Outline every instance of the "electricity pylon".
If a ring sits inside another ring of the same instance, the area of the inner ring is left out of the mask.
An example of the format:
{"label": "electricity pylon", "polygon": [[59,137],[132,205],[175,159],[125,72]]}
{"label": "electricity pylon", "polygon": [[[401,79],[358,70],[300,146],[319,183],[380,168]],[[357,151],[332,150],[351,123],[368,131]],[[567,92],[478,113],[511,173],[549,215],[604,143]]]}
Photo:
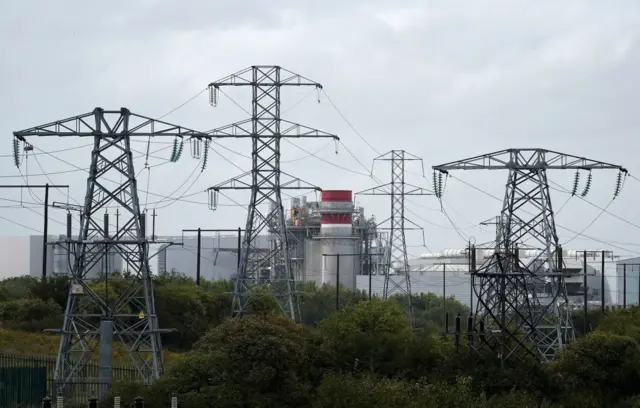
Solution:
{"label": "electricity pylon", "polygon": [[[122,344],[130,358],[139,380],[148,384],[159,378],[164,368],[159,325],[155,309],[154,294],[149,263],[149,241],[146,236],[144,214],[141,214],[131,146],[131,136],[172,136],[181,144],[186,139],[208,142],[209,135],[131,113],[128,109],[110,110],[95,108],[92,112],[20,131],[14,132],[15,152],[27,136],[87,137],[94,139],[88,174],[86,195],[81,212],[79,237],[68,236],[65,246],[69,251],[71,266],[71,280],[62,330],[56,330],[61,336],[54,377],[59,392],[74,384],[99,383],[108,386],[112,381],[113,338]],[[110,269],[98,270],[105,259],[113,258],[116,253],[121,258],[125,270],[130,273],[123,291],[110,287]],[[110,230],[107,213],[103,217],[97,213],[110,205],[117,205],[123,209],[123,221],[115,228]],[[97,345],[99,350],[99,379],[92,378],[86,369]],[[99,282],[105,285],[98,289],[91,284]]]}
{"label": "electricity pylon", "polygon": [[[383,300],[394,295],[405,295],[408,303],[406,306],[409,319],[413,326],[413,309],[412,311],[410,268],[406,247],[405,230],[422,230],[422,228],[405,217],[405,196],[433,195],[425,189],[405,182],[405,161],[420,161],[422,167],[422,159],[403,150],[392,150],[374,159],[374,163],[378,161],[389,161],[391,165],[391,182],[356,193],[360,195],[382,195],[390,197],[391,205],[391,216],[379,223],[377,228],[388,222],[390,231],[388,244],[390,248],[389,262],[384,268]],[[408,228],[405,223],[411,224],[413,226]]]}
{"label": "electricity pylon", "polygon": [[[480,341],[475,342],[476,347],[489,346],[503,363],[511,358],[528,354],[542,361],[549,361],[574,338],[574,334],[566,292],[564,279],[567,274],[563,267],[562,252],[556,229],[546,170],[565,170],[588,171],[589,175],[583,196],[590,189],[592,170],[615,169],[627,173],[621,166],[542,149],[508,149],[432,167],[445,174],[453,170],[505,170],[509,171],[500,219],[495,252],[483,264],[476,268],[475,250],[470,251],[471,261],[471,274],[477,305],[475,309],[474,330],[482,333]],[[535,254],[526,264],[520,259],[518,246],[530,240],[541,247],[539,251],[529,251]]]}
{"label": "electricity pylon", "polygon": [[[281,88],[291,86],[306,86],[322,89],[320,84],[278,66],[261,65],[247,68],[209,84],[211,105],[217,106],[219,88],[229,86],[248,86],[252,92],[251,118],[213,130],[211,136],[217,138],[251,138],[252,171],[209,188],[215,194],[221,190],[250,190],[251,194],[244,236],[242,242],[242,256],[234,287],[232,313],[235,317],[247,314],[254,299],[269,293],[278,299],[282,311],[292,319],[299,320],[299,310],[296,297],[296,284],[291,262],[291,250],[286,228],[281,194],[283,190],[319,189],[282,171],[280,167],[281,160],[280,143],[283,138],[331,138],[338,141],[337,135],[331,134],[281,119]],[[270,238],[268,251],[258,247],[258,237],[266,228]],[[288,176],[290,180],[282,183],[281,176]],[[258,206],[268,204],[266,211]],[[213,201],[217,202],[215,195]]]}

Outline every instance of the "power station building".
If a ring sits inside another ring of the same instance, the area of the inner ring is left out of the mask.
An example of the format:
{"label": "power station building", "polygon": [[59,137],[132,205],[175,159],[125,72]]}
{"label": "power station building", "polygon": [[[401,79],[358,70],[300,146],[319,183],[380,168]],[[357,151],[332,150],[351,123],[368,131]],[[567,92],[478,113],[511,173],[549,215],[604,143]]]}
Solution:
{"label": "power station building", "polygon": [[[382,295],[384,282],[383,269],[389,263],[390,251],[387,232],[377,230],[375,217],[366,217],[364,208],[354,206],[352,190],[324,190],[318,202],[307,201],[306,197],[293,198],[285,214],[287,231],[292,254],[292,268],[298,281],[335,285],[338,280],[342,286]],[[570,304],[582,306],[586,290],[588,303],[594,307],[599,306],[603,291],[606,305],[638,304],[640,297],[640,258],[621,260],[610,252],[601,250],[587,251],[587,286],[583,281],[584,250],[564,250],[563,255],[565,269],[570,275],[565,281]],[[409,262],[413,294],[430,293],[452,297],[469,306],[473,298],[469,268],[469,255],[466,247],[425,254]],[[240,237],[236,234],[203,234],[200,238],[200,277],[207,280],[232,279],[236,277],[239,259]],[[156,237],[163,244],[150,244],[150,270],[155,274],[177,272],[196,278],[198,266],[198,241],[195,235]],[[42,236],[33,235],[22,237],[0,237],[0,251],[4,260],[0,278],[23,275],[42,276]],[[74,259],[65,246],[65,236],[50,236],[47,260],[48,274],[70,274]],[[104,253],[89,274],[97,276],[107,271],[112,272],[123,271],[122,258],[117,254]],[[254,244],[256,248],[268,251],[273,238],[267,231]],[[520,257],[525,264],[537,257],[539,250],[521,250]],[[475,265],[479,266],[492,254],[492,250],[477,250]],[[540,266],[530,265],[532,271]],[[604,288],[601,280],[604,272]]]}
{"label": "power station building", "polygon": [[[354,208],[352,190],[324,190],[320,202],[308,202],[305,197],[294,198],[286,212],[286,224],[290,247],[292,248],[292,268],[298,281],[314,281],[317,285],[328,284],[335,285],[338,277],[341,285],[350,289],[356,289],[356,276],[368,272],[368,258],[372,258],[372,265],[381,262],[380,251],[374,246],[369,252],[372,256],[363,256],[370,246],[366,245],[367,232],[371,236],[375,235],[375,220],[371,218],[367,219],[363,208]],[[206,279],[233,279],[237,274],[239,241],[237,234],[216,234],[207,236],[202,235],[200,241],[200,277]],[[160,273],[180,272],[195,278],[197,271],[197,240],[195,236],[183,237],[170,236],[158,238],[169,243],[151,247],[151,253],[158,252],[157,258],[152,258],[151,269]],[[255,247],[267,250],[272,237],[267,233],[254,243]],[[371,268],[376,272],[376,265]]]}

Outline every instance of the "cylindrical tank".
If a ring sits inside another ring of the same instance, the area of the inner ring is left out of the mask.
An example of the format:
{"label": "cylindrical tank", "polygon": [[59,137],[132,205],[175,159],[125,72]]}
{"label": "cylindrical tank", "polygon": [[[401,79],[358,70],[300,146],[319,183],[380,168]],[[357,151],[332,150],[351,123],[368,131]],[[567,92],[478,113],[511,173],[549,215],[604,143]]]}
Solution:
{"label": "cylindrical tank", "polygon": [[53,246],[53,263],[54,261],[53,272],[55,274],[68,274],[71,272],[70,269],[74,262],[74,258],[73,254],[68,254],[67,244],[63,242],[66,238],[63,234],[58,237],[61,242],[57,245]]}
{"label": "cylindrical tank", "polygon": [[320,252],[321,261],[323,265],[322,270],[322,284],[326,283],[330,285],[335,286],[338,280],[338,260],[339,262],[339,283],[344,287],[351,290],[355,290],[356,286],[356,277],[360,269],[361,253],[361,248],[359,240],[351,238],[332,238],[329,237],[320,239],[321,245],[319,246]]}
{"label": "cylindrical tank", "polygon": [[352,216],[354,208],[352,201],[352,190],[322,190],[322,199],[319,205],[319,211],[321,214],[321,228],[320,232],[322,236],[343,237],[347,237],[352,235]]}
{"label": "cylindrical tank", "polygon": [[307,205],[307,198],[306,196],[302,196],[301,199],[301,207],[306,207]]}
{"label": "cylindrical tank", "polygon": [[293,208],[300,207],[300,198],[298,197],[292,197],[291,200],[291,205]]}

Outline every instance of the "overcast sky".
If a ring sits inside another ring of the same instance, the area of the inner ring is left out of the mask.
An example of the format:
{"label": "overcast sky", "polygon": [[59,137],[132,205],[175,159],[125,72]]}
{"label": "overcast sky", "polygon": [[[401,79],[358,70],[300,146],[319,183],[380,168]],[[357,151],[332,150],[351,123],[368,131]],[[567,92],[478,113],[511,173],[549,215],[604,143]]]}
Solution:
{"label": "overcast sky", "polygon": [[[0,145],[2,183],[47,183],[40,165],[52,182],[71,185],[71,203],[83,201],[86,175],[91,152],[84,148],[24,159],[19,171],[13,164],[11,132],[91,111],[96,105],[113,110],[125,106],[135,113],[158,118],[202,91],[209,82],[254,64],[277,64],[321,83],[337,111],[324,94],[309,93],[308,89],[284,89],[282,105],[287,119],[337,134],[363,165],[354,160],[342,144],[337,149],[325,140],[301,140],[283,144],[283,170],[323,188],[361,190],[377,185],[366,173],[377,153],[401,148],[424,159],[426,178],[420,177],[420,164],[409,163],[408,182],[431,189],[431,166],[505,148],[538,147],[623,165],[640,176],[637,148],[640,43],[640,3],[636,1],[527,1],[523,0],[425,1],[271,1],[268,5],[254,0],[218,1],[127,1],[93,2],[70,0],[62,2],[39,1],[5,2],[0,7],[0,79],[0,130],[6,137]],[[179,235],[182,228],[236,228],[244,225],[246,212],[224,196],[217,211],[209,211],[205,189],[242,172],[212,153],[206,171],[189,176],[200,163],[185,151],[179,162],[144,169],[145,157],[136,160],[139,179],[140,199],[149,209],[158,208],[157,233]],[[602,212],[579,198],[551,190],[558,221],[560,240],[573,249],[609,248],[620,254],[640,253],[638,202],[640,198],[640,182],[629,177],[620,196],[606,208],[617,217]],[[492,227],[478,227],[478,223],[498,214],[502,204],[455,179],[448,179],[442,203],[451,221],[440,211],[441,203],[434,197],[412,197],[406,217],[423,227],[431,251],[465,246],[464,237],[481,242],[492,239]],[[241,120],[248,116],[233,101],[249,108],[249,89],[226,89],[216,108],[209,106],[206,92],[163,119],[170,122],[204,130]],[[25,235],[42,231],[42,191],[20,193],[0,190],[0,234]],[[501,171],[459,172],[453,175],[501,199],[507,174]],[[593,172],[593,186],[586,199],[601,208],[612,201],[616,171]],[[90,139],[32,139],[36,153],[82,146]],[[363,197],[357,201],[380,221],[390,216],[388,197]],[[170,140],[153,140],[151,151],[150,166],[161,164],[170,158]],[[407,232],[409,252],[414,255],[426,252],[419,232]],[[243,170],[251,167],[248,159],[219,147],[214,149]],[[549,173],[550,179],[571,191],[573,171]],[[63,233],[64,210],[52,210],[51,232]],[[242,154],[250,153],[249,141],[222,141],[223,145]],[[389,182],[390,167],[385,161],[374,168],[376,179]],[[228,196],[242,204],[248,203],[248,194],[235,191]],[[153,204],[165,195],[190,199]],[[63,193],[53,190],[50,201],[68,201]],[[147,147],[143,138],[133,146],[143,154]],[[588,226],[584,233],[600,242],[576,235]],[[13,224],[5,219],[23,224],[32,230]],[[348,172],[325,161],[353,170]]]}

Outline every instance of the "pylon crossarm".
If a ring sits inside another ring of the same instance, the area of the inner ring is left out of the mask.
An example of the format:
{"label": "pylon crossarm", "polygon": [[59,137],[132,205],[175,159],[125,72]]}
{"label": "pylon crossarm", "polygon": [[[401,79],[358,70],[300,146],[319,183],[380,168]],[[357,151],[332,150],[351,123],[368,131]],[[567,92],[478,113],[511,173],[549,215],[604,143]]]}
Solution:
{"label": "pylon crossarm", "polygon": [[211,82],[208,87],[218,88],[225,86],[249,86],[264,87],[273,86],[275,82],[280,86],[310,86],[322,89],[322,85],[303,76],[278,66],[264,65],[257,65],[243,69],[218,80]]}
{"label": "pylon crossarm", "polygon": [[385,184],[379,185],[368,189],[357,192],[356,195],[384,195],[386,196],[390,194],[390,189],[392,185],[391,183],[387,183]]}
{"label": "pylon crossarm", "polygon": [[14,131],[13,135],[23,142],[27,136],[88,137],[100,136],[106,139],[128,136],[164,137],[178,137],[188,139],[192,138],[201,139],[212,139],[209,134],[159,120],[132,113],[124,107],[119,110],[106,110],[98,107],[91,112],[18,131]]}
{"label": "pylon crossarm", "polygon": [[469,158],[434,166],[432,168],[437,171],[447,172],[453,170],[536,170],[541,168],[565,170],[570,169],[582,170],[599,169],[613,169],[628,172],[622,166],[599,161],[586,158],[539,148],[529,148],[519,149],[513,148],[476,156]]}

